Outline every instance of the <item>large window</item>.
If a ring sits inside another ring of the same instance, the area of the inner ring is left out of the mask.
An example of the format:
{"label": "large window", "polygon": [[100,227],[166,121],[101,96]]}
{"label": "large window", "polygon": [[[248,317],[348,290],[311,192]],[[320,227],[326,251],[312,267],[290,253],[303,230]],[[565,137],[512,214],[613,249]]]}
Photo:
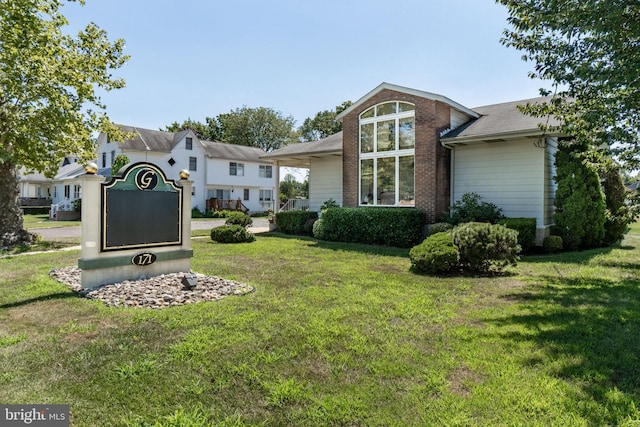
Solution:
{"label": "large window", "polygon": [[415,206],[414,164],[415,148],[415,106],[409,103],[393,101],[380,104],[370,108],[360,115],[359,155],[360,191],[359,197],[361,205],[393,206]]}

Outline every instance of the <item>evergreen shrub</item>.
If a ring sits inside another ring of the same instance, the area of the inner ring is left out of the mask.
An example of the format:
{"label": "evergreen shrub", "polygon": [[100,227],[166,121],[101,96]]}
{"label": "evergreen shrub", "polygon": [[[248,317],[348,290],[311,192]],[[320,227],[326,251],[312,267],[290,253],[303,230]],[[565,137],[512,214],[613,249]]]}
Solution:
{"label": "evergreen shrub", "polygon": [[278,212],[275,216],[279,231],[286,234],[312,236],[313,221],[317,220],[318,216],[318,212],[308,211],[286,211],[284,212]]}
{"label": "evergreen shrub", "polygon": [[463,268],[476,272],[486,272],[490,270],[500,270],[507,265],[515,265],[518,259],[518,255],[521,249],[517,242],[517,232],[501,225],[476,222],[472,222],[459,225],[452,230],[451,234],[460,254],[460,263]]}
{"label": "evergreen shrub", "polygon": [[563,250],[563,240],[561,236],[550,235],[543,238],[543,248],[545,252],[550,253],[557,253]]}
{"label": "evergreen shrub", "polygon": [[454,225],[470,222],[485,222],[494,224],[503,218],[502,210],[492,203],[485,202],[481,200],[481,196],[473,192],[462,194],[460,201],[456,201],[449,209],[450,213],[448,217],[442,218]]}
{"label": "evergreen shrub", "polygon": [[226,217],[225,225],[239,225],[246,228],[252,225],[253,221],[251,217],[242,212],[236,211],[229,211]]}
{"label": "evergreen shrub", "polygon": [[425,214],[422,210],[415,208],[375,208],[371,207],[353,208],[344,207],[340,208],[329,208],[323,214],[323,227],[326,240],[356,243],[375,244],[409,248],[419,243],[422,239],[424,226],[426,219]]}
{"label": "evergreen shrub", "polygon": [[321,218],[314,222],[312,229],[313,235],[316,239],[322,240],[326,240],[325,232],[324,227],[324,220]]}
{"label": "evergreen shrub", "polygon": [[413,247],[409,253],[412,271],[421,273],[436,274],[446,272],[458,267],[460,258],[458,249],[454,244],[453,239],[449,233],[445,232],[439,232],[430,236],[421,243]]}
{"label": "evergreen shrub", "polygon": [[431,235],[442,232],[450,231],[453,227],[453,225],[447,222],[436,222],[438,223],[430,224],[428,234]]}
{"label": "evergreen shrub", "polygon": [[523,252],[527,252],[535,243],[536,233],[536,227],[537,223],[536,218],[503,218],[498,223],[510,229],[516,230],[518,233],[518,243],[521,247]]}
{"label": "evergreen shrub", "polygon": [[255,237],[252,233],[248,232],[246,228],[240,225],[227,225],[218,227],[212,229],[210,235],[212,240],[221,243],[246,243],[255,241]]}

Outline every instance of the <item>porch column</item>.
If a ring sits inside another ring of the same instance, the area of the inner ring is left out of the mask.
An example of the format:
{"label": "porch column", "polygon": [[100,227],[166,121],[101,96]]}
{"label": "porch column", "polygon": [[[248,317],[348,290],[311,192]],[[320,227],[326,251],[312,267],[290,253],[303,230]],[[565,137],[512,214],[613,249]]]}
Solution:
{"label": "porch column", "polygon": [[279,212],[279,206],[280,202],[279,197],[279,193],[280,171],[280,163],[277,159],[275,162],[275,179],[274,200],[274,214],[278,212]]}

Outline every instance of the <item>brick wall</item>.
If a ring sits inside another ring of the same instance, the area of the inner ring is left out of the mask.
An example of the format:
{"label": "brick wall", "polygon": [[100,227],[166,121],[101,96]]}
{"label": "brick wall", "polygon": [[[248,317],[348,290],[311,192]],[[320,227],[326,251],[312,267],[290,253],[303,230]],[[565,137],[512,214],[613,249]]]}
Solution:
{"label": "brick wall", "polygon": [[450,126],[450,107],[444,103],[400,92],[385,89],[370,98],[358,108],[343,118],[343,206],[358,206],[358,153],[359,115],[365,110],[376,104],[389,101],[403,101],[415,104],[415,193],[416,207],[424,210],[427,215],[427,222],[432,223],[449,206],[450,183],[450,152],[439,144],[439,133]]}

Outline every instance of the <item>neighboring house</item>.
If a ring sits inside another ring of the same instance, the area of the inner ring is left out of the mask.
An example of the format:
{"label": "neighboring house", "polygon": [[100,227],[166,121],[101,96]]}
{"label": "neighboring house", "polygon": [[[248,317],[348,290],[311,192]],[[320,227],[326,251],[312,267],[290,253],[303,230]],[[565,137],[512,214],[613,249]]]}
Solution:
{"label": "neighboring house", "polygon": [[540,119],[524,115],[517,109],[518,105],[539,102],[543,97],[470,109],[444,96],[390,84],[382,83],[336,117],[343,122],[343,131],[320,141],[290,145],[261,157],[275,162],[275,166],[309,167],[309,209],[317,211],[325,200],[332,198],[344,206],[381,206],[416,207],[425,211],[428,223],[434,223],[449,206],[467,192],[477,192],[484,201],[494,203],[509,217],[532,217],[537,219],[538,242],[547,234],[552,223],[554,193],[554,157],[557,146],[557,135],[544,134],[539,128]]}
{"label": "neighboring house", "polygon": [[85,173],[83,166],[78,163],[78,159],[73,156],[66,156],[62,162],[56,174],[53,178],[47,178],[41,173],[28,173],[22,168],[19,173],[19,188],[21,203],[22,207],[51,207],[51,217],[53,218],[58,211],[74,211],[73,200],[81,198],[81,187],[76,178]]}
{"label": "neighboring house", "polygon": [[192,196],[192,207],[204,211],[207,206],[207,200],[214,199],[222,201],[241,201],[243,205],[251,211],[265,211],[274,207],[277,174],[271,161],[260,158],[267,153],[258,148],[200,140],[190,129],[176,133],[145,129],[129,126],[122,126],[123,131],[137,135],[132,139],[122,142],[111,141],[103,132],[97,139],[97,161],[101,174],[109,174],[111,165],[116,156],[120,154],[126,155],[132,163],[143,161],[155,164],[162,169],[168,179],[178,179],[179,172],[184,169],[188,170],[193,183]]}

